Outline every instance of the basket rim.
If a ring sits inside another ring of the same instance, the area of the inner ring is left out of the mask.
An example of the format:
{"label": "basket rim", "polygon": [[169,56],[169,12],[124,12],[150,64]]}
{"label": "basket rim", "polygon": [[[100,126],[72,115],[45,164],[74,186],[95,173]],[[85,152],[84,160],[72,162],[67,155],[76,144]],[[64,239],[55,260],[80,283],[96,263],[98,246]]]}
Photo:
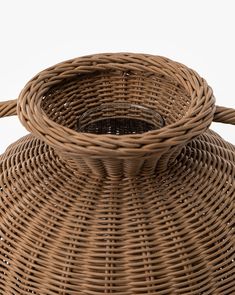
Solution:
{"label": "basket rim", "polygon": [[[155,153],[161,154],[175,146],[184,144],[207,130],[212,122],[215,110],[215,101],[212,90],[208,85],[206,81],[193,70],[180,63],[176,62],[165,57],[147,54],[131,53],[124,53],[103,53],[85,56],[72,59],[62,62],[42,71],[30,80],[25,86],[19,96],[17,104],[17,111],[21,122],[28,130],[51,146],[62,151],[63,153],[73,155],[81,154],[90,155],[94,157],[115,156],[131,157],[144,156]],[[139,71],[147,71],[151,73],[161,73],[166,76],[173,78],[184,87],[191,98],[191,103],[185,115],[175,123],[164,126],[161,129],[148,131],[140,134],[126,134],[122,135],[106,134],[81,133],[52,121],[46,114],[41,107],[41,102],[44,94],[52,87],[60,83],[67,78],[71,79],[83,73],[91,73],[98,70],[102,71],[111,69],[116,70],[126,70],[133,69]]]}

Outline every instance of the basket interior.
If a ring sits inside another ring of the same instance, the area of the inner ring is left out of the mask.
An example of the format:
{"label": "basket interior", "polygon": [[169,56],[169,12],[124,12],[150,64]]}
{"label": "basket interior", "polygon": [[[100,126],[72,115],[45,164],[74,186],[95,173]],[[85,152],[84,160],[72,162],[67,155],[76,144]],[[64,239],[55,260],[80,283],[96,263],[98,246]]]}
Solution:
{"label": "basket interior", "polygon": [[[157,112],[163,119],[166,126],[174,123],[183,117],[187,111],[190,105],[191,99],[182,85],[173,79],[157,73],[149,73],[137,71],[127,71],[114,70],[110,71],[103,71],[77,75],[74,79],[65,80],[50,89],[42,99],[41,107],[50,119],[64,126],[78,131],[77,126],[79,118],[91,110],[99,108],[106,104],[128,103],[141,106]],[[142,112],[142,119],[139,115],[128,120],[128,113],[124,114],[121,120],[108,120],[104,118],[103,122],[94,123],[91,119],[89,128],[84,132],[101,133],[123,134],[130,133],[142,133],[153,129],[154,121],[149,114],[145,118],[145,112]],[[114,128],[108,128],[109,124],[114,124]],[[94,116],[98,118],[98,113]],[[96,123],[101,125],[95,126]]]}

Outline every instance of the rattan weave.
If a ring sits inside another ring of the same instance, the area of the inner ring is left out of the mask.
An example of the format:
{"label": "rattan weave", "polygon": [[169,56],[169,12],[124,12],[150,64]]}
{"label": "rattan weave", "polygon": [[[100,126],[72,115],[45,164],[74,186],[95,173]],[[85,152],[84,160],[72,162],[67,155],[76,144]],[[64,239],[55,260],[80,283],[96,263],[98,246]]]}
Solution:
{"label": "rattan weave", "polygon": [[[63,62],[41,72],[28,82],[17,99],[0,103],[0,117],[17,115],[30,134],[13,143],[0,157],[0,295],[97,295],[101,294],[134,295],[148,294],[163,295],[222,295],[235,294],[235,147],[209,128],[212,121],[235,124],[235,110],[216,106],[212,90],[204,79],[188,67],[163,57],[128,53],[113,53],[86,56]],[[104,115],[103,106],[111,104],[129,104],[149,109],[159,114],[164,119],[164,125],[152,130],[126,134],[103,134],[80,131],[78,127],[79,118],[90,119],[83,113],[99,109],[95,116]]]}

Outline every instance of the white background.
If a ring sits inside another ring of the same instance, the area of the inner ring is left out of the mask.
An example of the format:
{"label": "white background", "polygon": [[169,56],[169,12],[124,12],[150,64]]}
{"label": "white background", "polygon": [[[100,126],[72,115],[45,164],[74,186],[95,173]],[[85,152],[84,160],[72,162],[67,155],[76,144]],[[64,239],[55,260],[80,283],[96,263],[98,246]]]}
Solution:
{"label": "white background", "polygon": [[[38,72],[61,61],[83,55],[102,52],[139,52],[162,55],[185,64],[194,69],[207,80],[208,84],[212,87],[217,100],[217,104],[235,108],[235,73],[235,0],[229,0],[117,0],[42,0],[38,1],[26,0],[0,0],[0,101],[16,98],[28,80]],[[2,153],[8,145],[27,133],[16,117],[0,119],[0,153]],[[235,144],[235,126],[213,123],[211,127],[226,139]]]}

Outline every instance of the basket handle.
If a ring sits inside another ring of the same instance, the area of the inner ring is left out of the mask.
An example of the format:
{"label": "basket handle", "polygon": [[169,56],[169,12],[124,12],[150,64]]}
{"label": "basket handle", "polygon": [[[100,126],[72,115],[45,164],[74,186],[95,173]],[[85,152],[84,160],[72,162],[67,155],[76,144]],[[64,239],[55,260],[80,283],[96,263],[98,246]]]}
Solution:
{"label": "basket handle", "polygon": [[[231,108],[224,107],[220,106],[216,106],[216,108],[213,120],[214,122],[218,122],[222,123],[235,125],[235,109]],[[3,117],[12,116],[17,115],[17,99],[13,100],[10,100],[2,102],[0,102],[0,118]]]}
{"label": "basket handle", "polygon": [[224,107],[220,106],[216,106],[216,109],[213,120],[214,122],[218,122],[228,124],[235,125],[235,109],[231,108]]}
{"label": "basket handle", "polygon": [[17,99],[13,100],[10,100],[2,102],[0,102],[0,118],[3,117],[11,116],[16,115],[17,115],[17,109],[16,111],[17,103]]}

